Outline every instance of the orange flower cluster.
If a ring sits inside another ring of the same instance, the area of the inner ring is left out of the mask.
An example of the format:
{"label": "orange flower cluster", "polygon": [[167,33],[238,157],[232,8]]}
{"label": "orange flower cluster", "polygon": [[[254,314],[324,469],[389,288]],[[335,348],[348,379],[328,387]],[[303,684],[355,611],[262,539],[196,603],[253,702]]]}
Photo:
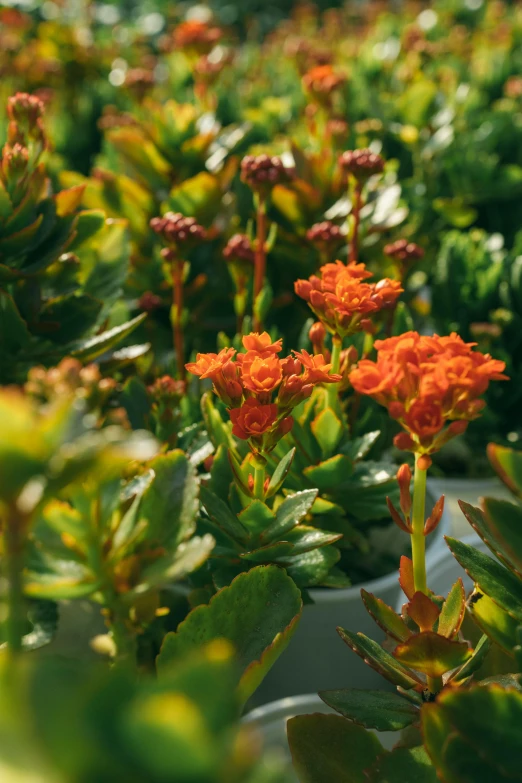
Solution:
{"label": "orange flower cluster", "polygon": [[346,79],[345,75],[335,71],[331,65],[328,64],[324,65],[319,65],[311,69],[303,75],[302,82],[305,90],[317,96],[322,94],[329,95],[345,83]]}
{"label": "orange flower cluster", "polygon": [[206,22],[197,20],[190,20],[180,23],[174,31],[174,44],[176,48],[188,51],[192,51],[200,55],[207,55],[222,37],[222,31],[218,28]]}
{"label": "orange flower cluster", "polygon": [[466,343],[455,333],[445,337],[420,335],[416,332],[409,332],[400,336],[376,341],[377,361],[361,360],[348,378],[357,392],[368,395],[387,408],[391,416],[399,422],[405,431],[396,437],[395,442],[399,448],[426,455],[438,450],[452,437],[463,432],[470,421],[479,416],[485,404],[481,397],[486,391],[491,380],[508,380],[503,373],[505,363],[472,349],[477,343]]}
{"label": "orange flower cluster", "polygon": [[251,441],[257,451],[270,451],[292,426],[291,410],[310,395],[315,385],[321,383],[335,383],[341,381],[341,376],[330,373],[331,364],[327,364],[323,355],[292,351],[293,355],[282,359],[278,355],[282,349],[282,340],[273,343],[268,332],[245,335],[242,341],[245,352],[236,354],[235,348],[226,348],[218,353],[197,354],[196,361],[186,365],[187,370],[203,379],[211,378],[215,392],[230,409],[230,415],[233,426],[233,434],[242,439]]}
{"label": "orange flower cluster", "polygon": [[342,337],[372,327],[367,317],[381,310],[394,305],[398,297],[403,290],[399,281],[383,279],[375,283],[366,282],[372,275],[362,263],[351,262],[345,265],[340,260],[320,267],[320,276],[312,275],[308,280],[298,279],[295,284],[295,292],[307,302],[312,310],[327,329],[333,334]]}

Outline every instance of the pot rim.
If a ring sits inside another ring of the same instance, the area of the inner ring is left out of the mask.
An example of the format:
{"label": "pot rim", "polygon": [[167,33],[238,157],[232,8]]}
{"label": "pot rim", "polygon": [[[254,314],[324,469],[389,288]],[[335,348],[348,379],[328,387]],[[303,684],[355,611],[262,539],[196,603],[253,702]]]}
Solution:
{"label": "pot rim", "polygon": [[317,712],[318,709],[334,712],[320,698],[318,693],[312,693],[301,694],[293,696],[284,697],[255,708],[242,717],[241,722],[247,724],[251,723],[262,724],[284,719],[288,717],[290,713],[295,711],[295,714],[304,714],[304,710]]}
{"label": "pot rim", "polygon": [[[383,576],[366,581],[359,582],[346,588],[337,588],[321,587],[309,588],[308,592],[313,600],[314,604],[345,602],[349,600],[360,600],[360,592],[362,587],[369,592],[387,591],[398,582],[398,568]],[[432,567],[434,562],[438,562],[440,551],[447,551],[442,539],[451,532],[451,518],[446,506],[439,524],[433,538],[426,551],[426,562],[428,567]],[[434,505],[436,501],[434,488],[428,485],[428,492]]]}

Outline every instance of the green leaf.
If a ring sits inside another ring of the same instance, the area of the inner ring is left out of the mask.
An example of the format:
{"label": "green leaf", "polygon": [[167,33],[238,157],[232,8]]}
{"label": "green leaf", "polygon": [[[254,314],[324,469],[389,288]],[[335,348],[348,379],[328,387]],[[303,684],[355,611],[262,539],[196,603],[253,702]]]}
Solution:
{"label": "green leaf", "polygon": [[344,430],[342,422],[331,408],[325,408],[311,423],[311,429],[317,441],[320,445],[323,459],[329,458],[335,450],[343,434]]}
{"label": "green leaf", "polygon": [[464,585],[460,577],[452,587],[442,607],[438,622],[438,633],[448,638],[452,638],[459,630],[464,617],[466,597]]}
{"label": "green leaf", "polygon": [[[287,566],[287,572],[299,587],[303,588],[318,585],[327,585],[331,570],[340,559],[340,552],[336,547],[330,546],[319,549],[315,549],[298,556],[294,558],[291,564]],[[345,582],[342,586],[347,586]]]}
{"label": "green leaf", "polygon": [[264,532],[275,523],[275,517],[272,511],[260,499],[254,499],[237,517],[244,529],[248,531],[248,535],[255,538],[262,537]]}
{"label": "green leaf", "polygon": [[206,429],[216,449],[222,444],[227,448],[231,449],[235,448],[234,440],[231,434],[230,426],[224,423],[217,408],[214,404],[211,392],[205,392],[201,398],[201,409]]}
{"label": "green leaf", "polygon": [[379,757],[375,763],[367,773],[368,783],[439,783],[436,771],[424,747],[420,746],[411,748],[405,747],[396,747],[390,753],[386,753]]}
{"label": "green leaf", "polygon": [[196,217],[199,222],[205,224],[212,222],[221,203],[222,191],[218,178],[207,172],[203,171],[190,178],[186,179],[180,184],[174,187],[171,191],[168,198],[168,208],[175,212],[179,212],[184,215]]}
{"label": "green leaf", "polygon": [[451,680],[457,683],[462,682],[473,674],[478,671],[484,662],[491,647],[491,643],[486,635],[483,635],[480,639],[474,650],[472,655],[464,665],[452,676]]}
{"label": "green leaf", "polygon": [[513,574],[493,559],[470,546],[448,536],[447,542],[450,549],[457,560],[480,589],[509,614],[522,623],[522,582]]}
{"label": "green leaf", "polygon": [[472,655],[472,651],[465,642],[451,640],[432,631],[425,631],[410,637],[406,642],[399,644],[393,654],[396,660],[415,670],[423,673],[430,677],[439,677],[461,665]]}
{"label": "green leaf", "polygon": [[55,602],[42,600],[31,603],[27,615],[28,619],[32,626],[32,630],[24,635],[22,641],[22,646],[25,651],[29,651],[39,649],[52,641],[58,630],[58,622],[59,618],[58,607]]}
{"label": "green leaf", "polygon": [[292,550],[293,554],[301,554],[317,548],[327,546],[336,542],[342,537],[341,534],[333,533],[300,524],[285,534],[284,540],[292,544]]}
{"label": "green leaf", "polygon": [[381,743],[375,735],[337,715],[316,714],[312,715],[300,715],[290,719],[287,724],[287,735],[295,769],[300,783],[366,783],[365,770],[371,766],[383,749]]}
{"label": "green leaf", "polygon": [[181,450],[176,450],[156,457],[148,464],[155,474],[154,480],[143,495],[139,512],[141,517],[149,521],[149,535],[151,539],[172,546],[180,543],[195,531],[195,518],[198,508],[199,485],[195,469]]}
{"label": "green leaf", "polygon": [[59,561],[48,559],[48,563],[54,565],[57,570],[45,572],[27,571],[25,575],[24,592],[27,596],[33,598],[54,600],[73,599],[90,596],[99,589],[100,583],[87,569],[72,561]]}
{"label": "green leaf", "polygon": [[142,314],[123,324],[95,336],[87,339],[71,347],[70,354],[74,357],[86,362],[93,360],[125,338],[145,320],[148,315]]}
{"label": "green leaf", "polygon": [[517,629],[520,625],[519,621],[513,618],[488,596],[475,591],[473,595],[473,601],[470,608],[474,620],[481,630],[490,638],[506,651],[509,655],[513,655],[513,651],[517,643]]}
{"label": "green leaf", "polygon": [[[492,685],[487,686],[479,685],[470,688],[448,689],[440,694],[435,704],[430,704],[425,717],[423,708],[423,726],[429,730],[425,734],[428,738],[428,749],[433,758],[430,744],[438,746],[436,754],[459,780],[500,782],[504,780],[522,780],[522,771],[520,765],[520,750],[522,746],[522,693],[515,689]],[[468,766],[474,756],[470,751],[461,757],[445,743],[439,745],[440,737],[430,737],[431,723],[435,721],[446,729],[446,736],[457,736],[461,744],[473,749],[479,762],[486,765],[489,778],[480,773],[480,765]],[[466,770],[464,778],[460,778],[460,773]],[[479,773],[479,778],[470,776]]]}
{"label": "green leaf", "polygon": [[26,323],[21,316],[15,303],[11,295],[5,291],[0,290],[0,350],[4,351],[9,354],[15,354],[27,345],[30,340],[30,333]]}
{"label": "green leaf", "polygon": [[353,472],[352,461],[343,454],[339,454],[324,461],[317,465],[313,465],[305,468],[303,472],[307,479],[322,492],[336,487],[348,478]]}
{"label": "green leaf", "polygon": [[175,582],[180,581],[199,568],[207,560],[215,545],[215,539],[209,534],[202,536],[195,536],[178,546],[173,553],[160,558],[144,569],[141,575],[140,583],[134,591],[129,591],[125,596],[125,601],[131,601],[135,595],[141,596],[147,591],[162,586],[166,586]]}
{"label": "green leaf", "polygon": [[44,326],[48,326],[48,337],[54,343],[64,345],[80,338],[91,331],[96,324],[102,308],[102,303],[87,295],[73,293],[68,295],[50,300],[42,308],[39,315],[39,322]]}
{"label": "green leaf", "polygon": [[279,462],[270,480],[266,496],[267,498],[271,497],[277,493],[281,487],[291,467],[295,455],[296,449],[292,448]]}
{"label": "green leaf", "polygon": [[478,214],[477,210],[467,204],[460,198],[437,198],[433,200],[433,208],[447,220],[452,226],[462,229],[467,228],[474,223],[477,218]]}
{"label": "green leaf", "polygon": [[380,431],[375,431],[364,434],[365,435],[350,440],[340,448],[341,452],[355,462],[365,457],[368,453],[381,434]]}
{"label": "green leaf", "polygon": [[522,574],[522,559],[520,555],[522,543],[522,538],[520,530],[516,525],[520,525],[522,520],[522,508],[507,501],[497,501],[487,497],[484,501],[484,511],[460,500],[459,505],[470,524],[491,550],[507,567]]}
{"label": "green leaf", "polygon": [[512,492],[522,499],[522,452],[496,444],[490,443],[487,451],[490,462],[500,478]]}
{"label": "green leaf", "polygon": [[382,648],[378,643],[370,639],[362,633],[353,633],[341,628],[337,628],[338,633],[348,646],[363,659],[366,663],[377,671],[390,682],[407,690],[416,687],[421,681],[415,674],[409,671],[389,653]]}
{"label": "green leaf", "polygon": [[84,210],[77,215],[74,225],[74,229],[75,233],[74,238],[68,248],[69,251],[74,252],[85,242],[93,236],[105,226],[106,216],[104,211],[100,210]]}
{"label": "green leaf", "polygon": [[243,702],[253,693],[269,669],[286,647],[294,631],[302,609],[300,592],[286,572],[275,566],[260,566],[236,577],[230,586],[219,591],[208,604],[195,608],[178,627],[176,633],[170,633],[165,636],[157,662],[160,677],[167,675],[170,669],[185,655],[189,655],[205,643],[215,639],[224,638],[232,643],[236,651],[239,669],[239,690]]}
{"label": "green leaf", "polygon": [[125,382],[121,395],[121,402],[127,413],[131,425],[133,429],[147,429],[147,425],[151,410],[151,403],[147,392],[147,388],[142,380],[136,376],[133,376]]}
{"label": "green leaf", "polygon": [[216,525],[235,540],[242,542],[248,540],[248,531],[239,519],[231,510],[227,504],[205,486],[201,486],[200,491],[200,500],[210,518],[214,521]]}
{"label": "green leaf", "polygon": [[261,537],[265,541],[272,541],[280,538],[298,524],[310,510],[318,494],[316,489],[308,489],[296,493],[287,497],[277,508],[276,513],[275,521],[265,529]]}
{"label": "green leaf", "polygon": [[421,719],[419,709],[402,697],[396,694],[384,691],[366,690],[354,688],[348,688],[340,690],[322,691],[318,694],[326,704],[348,719],[365,727],[379,731],[397,731]]}
{"label": "green leaf", "polygon": [[398,641],[404,641],[410,637],[411,631],[400,615],[399,615],[383,601],[365,590],[361,588],[361,596],[367,610],[375,621],[385,632]]}

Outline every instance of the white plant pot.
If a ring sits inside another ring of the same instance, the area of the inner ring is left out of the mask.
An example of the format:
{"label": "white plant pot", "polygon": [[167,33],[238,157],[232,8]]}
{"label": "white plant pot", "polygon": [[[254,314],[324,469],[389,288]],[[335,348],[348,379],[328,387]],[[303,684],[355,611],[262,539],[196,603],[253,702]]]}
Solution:
{"label": "white plant pot", "polygon": [[474,479],[443,477],[445,478],[428,478],[428,486],[437,497],[443,494],[445,498],[445,506],[451,518],[452,532],[458,537],[469,534],[470,527],[459,506],[457,501],[462,500],[473,505],[480,505],[480,497],[491,497],[502,499],[512,500],[513,496],[501,480],[497,478]]}
{"label": "white plant pot", "polygon": [[[304,607],[302,617],[288,647],[276,662],[252,698],[251,706],[262,705],[285,697],[322,690],[348,687],[371,688],[386,688],[386,681],[343,643],[336,630],[337,625],[354,632],[361,632],[376,640],[382,640],[384,635],[368,613],[362,602],[360,592],[363,588],[381,598],[390,606],[395,607],[399,597],[398,571],[394,571],[386,576],[339,590],[323,588],[310,589],[310,594],[314,603]],[[443,536],[450,533],[449,516],[445,511],[439,525],[428,541],[427,564],[430,569],[432,561],[437,558],[444,545]],[[405,536],[394,525],[390,530],[390,547],[404,547]],[[427,497],[427,509],[431,510],[438,497],[428,488]],[[381,531],[376,534],[382,537],[388,531]]]}
{"label": "white plant pot", "polygon": [[[315,694],[306,694],[284,698],[254,709],[244,717],[242,723],[254,727],[262,738],[265,751],[276,753],[291,765],[291,757],[287,741],[286,724],[289,719],[296,716],[315,713],[328,714],[338,714],[329,707]],[[378,736],[385,749],[390,750],[399,739],[399,732],[379,732]],[[298,783],[298,777],[291,770],[289,779],[292,783]]]}

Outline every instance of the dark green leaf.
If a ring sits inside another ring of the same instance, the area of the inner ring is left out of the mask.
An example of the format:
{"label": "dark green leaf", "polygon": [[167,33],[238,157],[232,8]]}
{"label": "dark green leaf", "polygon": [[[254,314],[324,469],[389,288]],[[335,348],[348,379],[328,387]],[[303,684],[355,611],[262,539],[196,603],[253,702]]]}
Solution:
{"label": "dark green leaf", "polygon": [[420,716],[418,708],[397,694],[381,691],[348,688],[340,690],[323,691],[318,694],[324,702],[345,717],[367,728],[375,729],[379,731],[396,731],[406,727],[419,720]]}
{"label": "dark green leaf", "polygon": [[383,750],[381,743],[375,735],[337,715],[315,714],[311,715],[300,715],[289,720],[287,724],[287,734],[294,765],[300,783],[366,783],[365,770],[369,768]]}
{"label": "dark green leaf", "polygon": [[451,639],[459,630],[464,616],[466,597],[463,581],[459,578],[452,587],[442,607],[438,622],[438,633]]}
{"label": "dark green leaf", "polygon": [[289,496],[279,505],[276,511],[276,517],[274,522],[266,528],[262,536],[263,540],[270,541],[280,538],[298,524],[310,510],[318,494],[316,489],[307,489]]}
{"label": "dark green leaf", "polygon": [[389,653],[382,648],[378,643],[370,639],[362,633],[353,633],[341,628],[336,628],[343,641],[368,664],[394,685],[399,686],[407,690],[416,686],[420,683],[420,679],[413,673],[409,671]]}
{"label": "dark green leaf", "polygon": [[72,346],[70,351],[71,355],[85,362],[93,360],[125,338],[146,319],[147,315],[142,314],[127,322]]}
{"label": "dark green leaf", "polygon": [[390,607],[381,600],[365,590],[361,588],[361,597],[368,612],[379,626],[388,634],[398,641],[404,641],[411,635],[411,631],[402,618]]}
{"label": "dark green leaf", "polygon": [[406,747],[396,747],[391,752],[381,755],[367,773],[368,783],[439,783],[436,771],[424,747],[419,746],[410,748]]}
{"label": "dark green leaf", "polygon": [[225,638],[235,646],[240,673],[239,687],[242,699],[246,700],[255,690],[271,666],[287,645],[299,619],[302,606],[300,592],[285,571],[275,566],[260,566],[236,577],[230,586],[219,591],[207,606],[200,606],[193,610],[180,625],[175,633],[169,633],[165,637],[157,663],[160,676],[165,676],[180,658],[198,649],[201,645],[214,639]]}
{"label": "dark green leaf", "polygon": [[224,532],[235,540],[240,541],[246,541],[248,537],[248,532],[236,515],[230,509],[227,504],[205,486],[201,486],[200,491],[200,500],[209,516]]}
{"label": "dark green leaf", "polygon": [[286,477],[291,467],[295,454],[295,448],[293,448],[280,460],[270,480],[267,493],[267,497],[270,497],[277,493],[283,484]]}

